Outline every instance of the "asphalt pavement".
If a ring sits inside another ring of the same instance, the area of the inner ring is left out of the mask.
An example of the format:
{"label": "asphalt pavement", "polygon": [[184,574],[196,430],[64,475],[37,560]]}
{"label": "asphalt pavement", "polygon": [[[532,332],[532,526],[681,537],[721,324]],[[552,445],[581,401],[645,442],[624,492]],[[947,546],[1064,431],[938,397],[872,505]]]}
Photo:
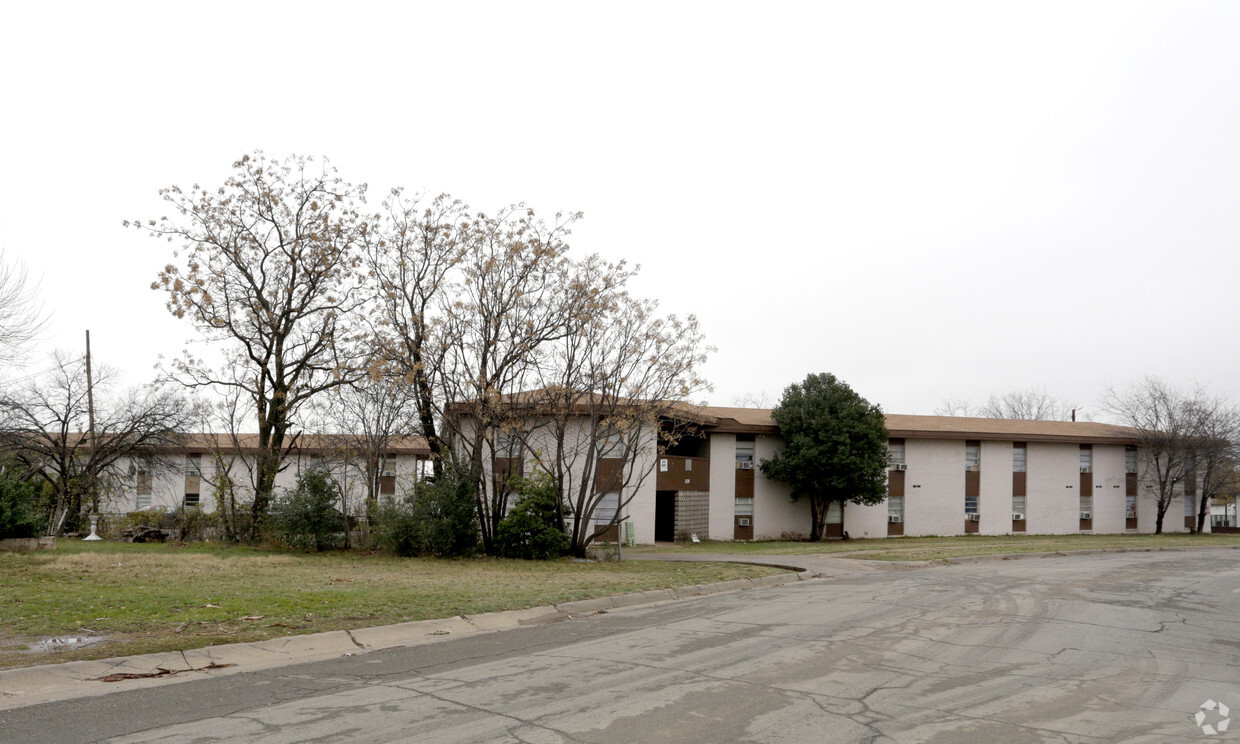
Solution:
{"label": "asphalt pavement", "polygon": [[[0,742],[39,742],[547,742],[1151,742],[1226,741],[1240,732],[1218,731],[1229,723],[1229,705],[1240,705],[1240,550],[1070,556],[907,568],[866,563],[838,568],[855,574],[600,611],[586,610],[550,621],[464,637],[237,673],[195,672],[201,679],[28,705],[0,712]],[[816,572],[828,575],[834,564],[823,563]]]}

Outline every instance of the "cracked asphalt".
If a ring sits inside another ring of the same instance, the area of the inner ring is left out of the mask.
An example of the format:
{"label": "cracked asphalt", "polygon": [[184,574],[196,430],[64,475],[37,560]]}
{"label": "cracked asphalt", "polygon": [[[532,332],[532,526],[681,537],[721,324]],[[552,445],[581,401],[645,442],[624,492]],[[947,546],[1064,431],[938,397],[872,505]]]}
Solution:
{"label": "cracked asphalt", "polygon": [[0,713],[0,741],[6,742],[515,742],[1004,742],[1183,742],[1240,740],[1240,730],[1206,738],[1193,718],[1207,699],[1240,707],[1240,550],[1188,553],[1129,553],[981,562],[903,570],[870,566],[853,576],[669,602],[458,640],[22,708]]}

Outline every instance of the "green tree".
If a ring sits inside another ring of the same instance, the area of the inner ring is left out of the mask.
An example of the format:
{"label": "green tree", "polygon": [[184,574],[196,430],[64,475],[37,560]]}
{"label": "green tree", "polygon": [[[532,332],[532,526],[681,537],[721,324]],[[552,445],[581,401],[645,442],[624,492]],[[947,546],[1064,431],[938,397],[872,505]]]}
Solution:
{"label": "green tree", "polygon": [[338,508],[341,494],[325,469],[315,467],[302,472],[299,477],[295,489],[276,501],[272,510],[270,527],[275,534],[293,547],[319,551],[340,547],[346,526],[344,517]]}
{"label": "green tree", "polygon": [[828,374],[810,374],[803,383],[787,386],[778,406],[772,410],[772,417],[781,430],[784,446],[772,459],[762,461],[761,469],[766,476],[790,484],[794,500],[803,497],[809,499],[812,515],[811,540],[821,540],[827,511],[831,502],[839,502],[841,511],[846,503],[875,504],[885,499],[888,433],[881,407],[868,402],[835,376]]}
{"label": "green tree", "polygon": [[497,527],[496,542],[497,553],[503,557],[542,560],[562,557],[568,553],[571,541],[559,525],[560,513],[558,507],[560,489],[554,479],[543,473],[522,479],[514,479],[513,483],[520,498],[511,513],[502,519]]}
{"label": "green tree", "polygon": [[0,463],[0,539],[9,538],[25,538],[37,536],[45,526],[45,520],[38,508],[39,487],[34,482],[23,480],[16,469],[10,465]]}

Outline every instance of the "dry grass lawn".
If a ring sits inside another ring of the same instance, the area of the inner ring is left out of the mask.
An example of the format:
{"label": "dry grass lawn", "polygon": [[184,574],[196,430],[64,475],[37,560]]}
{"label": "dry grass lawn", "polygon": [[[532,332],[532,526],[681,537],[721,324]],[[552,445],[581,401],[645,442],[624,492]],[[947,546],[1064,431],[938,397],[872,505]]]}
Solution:
{"label": "dry grass lawn", "polygon": [[[17,666],[197,647],[299,634],[530,607],[565,601],[777,573],[765,567],[712,563],[599,562],[530,562],[488,559],[451,560],[407,559],[364,553],[307,554],[229,547],[91,543],[61,540],[55,553],[0,553],[0,666]],[[104,638],[98,643],[82,647],[72,643],[49,653],[30,650],[49,637]]]}

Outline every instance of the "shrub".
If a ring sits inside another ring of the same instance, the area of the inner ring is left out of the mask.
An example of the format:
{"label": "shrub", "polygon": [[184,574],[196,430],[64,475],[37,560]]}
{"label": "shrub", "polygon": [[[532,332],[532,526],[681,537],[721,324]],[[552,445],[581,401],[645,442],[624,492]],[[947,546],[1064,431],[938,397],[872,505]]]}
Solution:
{"label": "shrub", "polygon": [[337,506],[341,499],[339,490],[326,472],[320,468],[313,468],[301,473],[294,489],[284,494],[273,504],[268,522],[268,526],[273,536],[294,547],[318,551],[339,547],[342,541],[345,521]]}
{"label": "shrub", "polygon": [[173,530],[180,535],[180,539],[185,542],[197,542],[214,539],[218,539],[221,523],[220,515],[216,512],[206,512],[197,507],[187,507],[183,506],[171,512]]}
{"label": "shrub", "polygon": [[44,532],[45,526],[43,518],[38,507],[40,489],[37,484],[20,479],[11,467],[0,466],[0,539],[9,538],[26,538],[38,536]]}
{"label": "shrub", "polygon": [[517,505],[498,525],[496,536],[496,552],[503,557],[527,559],[548,559],[561,557],[567,554],[570,546],[569,538],[560,527],[557,511],[558,489],[554,480],[548,475],[535,475],[528,478],[515,480],[519,500]]}
{"label": "shrub", "polygon": [[425,555],[448,556],[465,556],[474,554],[478,549],[479,534],[473,493],[468,480],[454,467],[448,467],[435,481],[420,481],[412,496],[402,501],[381,504],[376,508],[374,524],[376,540],[381,547],[402,556]]}

